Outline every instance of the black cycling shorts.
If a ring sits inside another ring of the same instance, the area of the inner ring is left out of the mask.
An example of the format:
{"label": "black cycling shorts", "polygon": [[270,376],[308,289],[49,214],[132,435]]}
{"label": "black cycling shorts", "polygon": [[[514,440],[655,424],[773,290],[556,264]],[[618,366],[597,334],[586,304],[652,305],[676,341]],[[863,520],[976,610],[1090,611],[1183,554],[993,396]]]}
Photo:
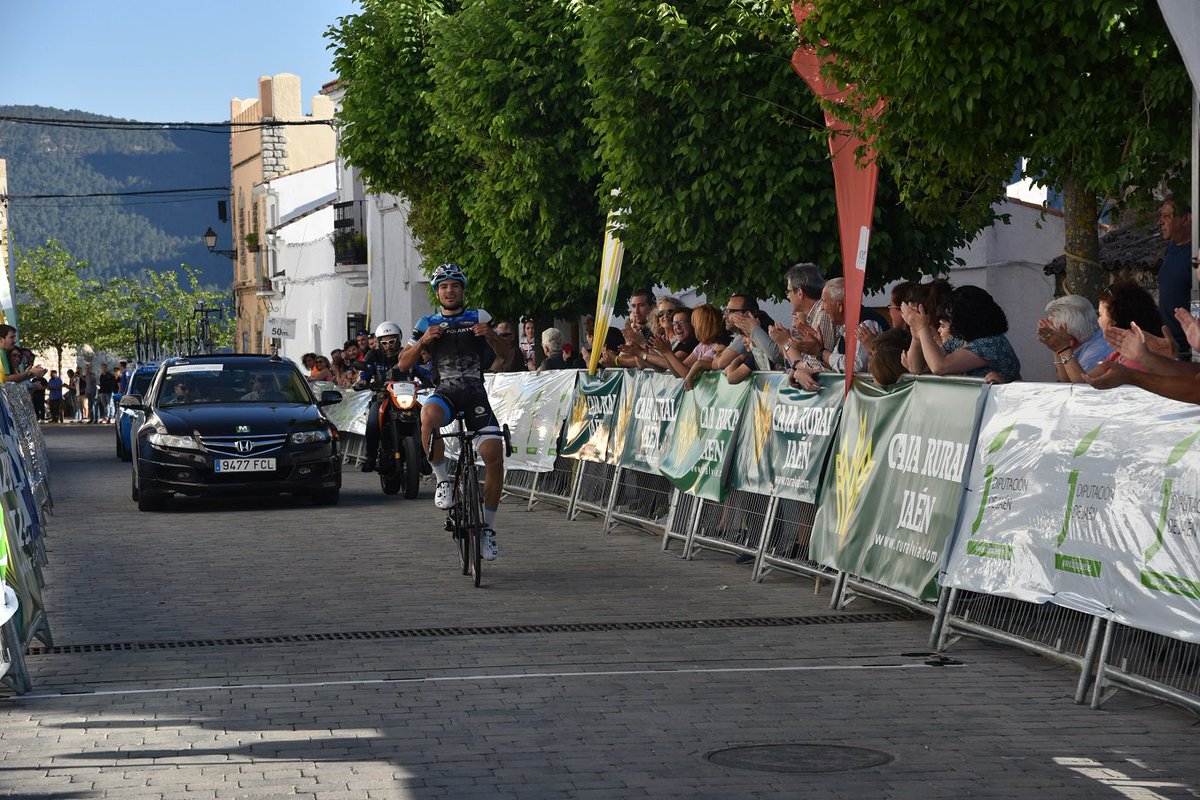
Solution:
{"label": "black cycling shorts", "polygon": [[484,386],[480,384],[450,384],[442,383],[427,401],[439,404],[446,412],[446,424],[452,422],[460,411],[464,414],[464,423],[468,429],[479,434],[476,441],[482,441],[492,438],[500,438],[501,430],[497,419],[492,409]]}

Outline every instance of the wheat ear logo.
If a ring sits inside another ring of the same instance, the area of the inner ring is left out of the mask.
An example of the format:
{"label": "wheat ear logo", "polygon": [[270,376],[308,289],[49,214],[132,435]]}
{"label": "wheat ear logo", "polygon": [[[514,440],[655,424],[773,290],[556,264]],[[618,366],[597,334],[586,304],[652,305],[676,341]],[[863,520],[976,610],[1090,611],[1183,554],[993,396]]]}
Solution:
{"label": "wheat ear logo", "polygon": [[[971,531],[972,537],[976,534],[982,522],[988,498],[995,468],[994,464],[989,464],[985,470],[984,483],[981,500],[977,516],[973,523]],[[1003,447],[1014,428],[1016,423],[1014,422],[998,433],[993,439],[987,450],[987,455],[991,456]]]}
{"label": "wheat ear logo", "polygon": [[835,463],[835,489],[837,524],[836,532],[840,542],[848,531],[852,515],[868,477],[876,462],[872,457],[873,444],[867,435],[867,419],[864,413],[860,418],[857,437],[853,452],[849,452],[849,430],[843,437]]}

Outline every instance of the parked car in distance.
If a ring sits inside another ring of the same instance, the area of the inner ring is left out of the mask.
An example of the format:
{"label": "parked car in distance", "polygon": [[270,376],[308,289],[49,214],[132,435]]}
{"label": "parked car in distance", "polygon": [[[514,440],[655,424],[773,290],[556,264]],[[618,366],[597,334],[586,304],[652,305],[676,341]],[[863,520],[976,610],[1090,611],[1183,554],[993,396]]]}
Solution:
{"label": "parked car in distance", "polygon": [[[116,437],[116,454],[119,459],[127,462],[132,460],[132,435],[144,421],[145,417],[143,411],[126,408],[118,408],[117,420],[114,426]],[[144,395],[159,366],[158,362],[137,365],[130,376],[127,394]]]}
{"label": "parked car in distance", "polygon": [[141,511],[161,511],[171,495],[208,496],[290,493],[310,496],[315,506],[338,503],[342,476],[337,429],[320,409],[342,400],[339,392],[327,389],[317,398],[294,363],[276,356],[227,354],[171,358],[163,361],[144,395],[130,393],[120,400],[122,408],[144,413],[145,421],[133,434],[132,496]]}

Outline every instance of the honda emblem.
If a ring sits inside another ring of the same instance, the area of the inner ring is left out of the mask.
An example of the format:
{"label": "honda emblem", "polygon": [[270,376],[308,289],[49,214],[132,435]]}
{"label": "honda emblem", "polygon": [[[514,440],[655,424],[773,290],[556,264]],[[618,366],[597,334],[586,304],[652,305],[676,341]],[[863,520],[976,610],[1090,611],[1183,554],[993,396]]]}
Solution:
{"label": "honda emblem", "polygon": [[239,440],[235,442],[235,447],[238,453],[243,455],[248,454],[252,451],[254,446],[253,442],[246,440]]}

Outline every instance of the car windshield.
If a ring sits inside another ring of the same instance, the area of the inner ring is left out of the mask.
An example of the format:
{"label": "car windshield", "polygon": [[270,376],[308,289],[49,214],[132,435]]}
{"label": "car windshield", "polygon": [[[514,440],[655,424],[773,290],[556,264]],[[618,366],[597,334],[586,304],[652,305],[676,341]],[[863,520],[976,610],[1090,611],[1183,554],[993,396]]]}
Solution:
{"label": "car windshield", "polygon": [[311,398],[303,378],[292,365],[264,362],[260,364],[228,363],[180,364],[167,367],[158,395],[158,406],[165,407],[219,403],[310,403]]}

